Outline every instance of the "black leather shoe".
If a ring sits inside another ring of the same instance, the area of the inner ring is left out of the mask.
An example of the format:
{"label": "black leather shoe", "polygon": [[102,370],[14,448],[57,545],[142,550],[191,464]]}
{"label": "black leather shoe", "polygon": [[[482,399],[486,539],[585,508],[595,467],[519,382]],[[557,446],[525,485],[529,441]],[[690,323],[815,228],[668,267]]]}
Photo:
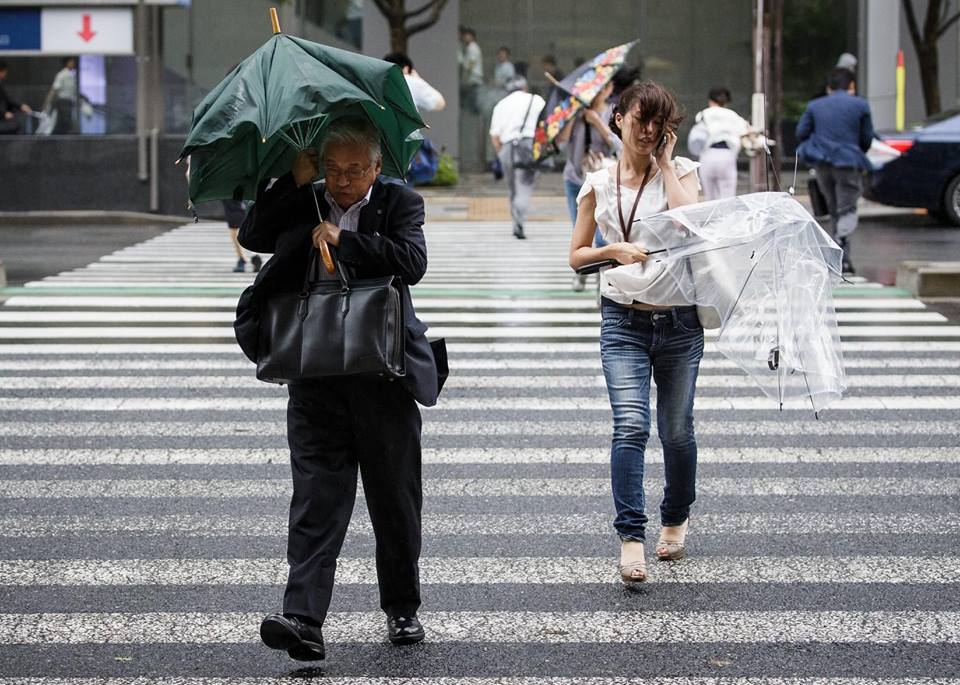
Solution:
{"label": "black leather shoe", "polygon": [[286,650],[289,656],[293,659],[301,661],[316,661],[325,659],[325,649],[321,628],[306,623],[295,616],[276,614],[269,614],[262,622],[260,628],[260,636],[263,643],[271,649]]}
{"label": "black leather shoe", "polygon": [[515,224],[513,234],[516,238],[521,239],[525,239],[525,236],[523,226],[519,224]]}
{"label": "black leather shoe", "polygon": [[388,617],[387,621],[388,633],[388,638],[390,642],[396,645],[408,645],[417,643],[421,641],[425,638],[425,632],[422,625],[416,616],[408,617]]}

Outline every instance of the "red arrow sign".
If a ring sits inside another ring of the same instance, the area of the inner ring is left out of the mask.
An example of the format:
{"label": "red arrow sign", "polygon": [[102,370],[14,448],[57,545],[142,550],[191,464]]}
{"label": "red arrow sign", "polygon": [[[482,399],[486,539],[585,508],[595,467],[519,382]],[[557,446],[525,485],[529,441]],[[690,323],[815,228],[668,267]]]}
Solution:
{"label": "red arrow sign", "polygon": [[92,20],[90,14],[83,14],[83,24],[82,31],[77,32],[77,35],[84,41],[89,43],[95,36],[96,32],[92,31],[91,26]]}

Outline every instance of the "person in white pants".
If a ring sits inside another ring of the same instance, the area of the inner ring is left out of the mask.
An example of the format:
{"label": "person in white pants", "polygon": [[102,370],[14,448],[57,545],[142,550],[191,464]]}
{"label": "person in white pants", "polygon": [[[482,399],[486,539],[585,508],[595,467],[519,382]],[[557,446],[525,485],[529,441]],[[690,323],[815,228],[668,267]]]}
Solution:
{"label": "person in white pants", "polygon": [[737,185],[737,157],[742,145],[742,138],[750,134],[750,124],[728,106],[731,99],[730,91],[724,87],[715,87],[708,94],[708,107],[697,113],[694,126],[691,130],[688,140],[688,148],[692,154],[698,154],[701,165],[700,178],[706,199],[711,200],[736,197]]}

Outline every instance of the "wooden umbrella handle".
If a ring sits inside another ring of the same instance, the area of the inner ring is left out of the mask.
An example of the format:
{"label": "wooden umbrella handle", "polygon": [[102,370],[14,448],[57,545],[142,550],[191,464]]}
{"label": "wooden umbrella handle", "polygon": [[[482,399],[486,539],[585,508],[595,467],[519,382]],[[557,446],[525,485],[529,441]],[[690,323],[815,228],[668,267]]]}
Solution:
{"label": "wooden umbrella handle", "polygon": [[335,264],[328,245],[326,241],[321,241],[320,246],[321,258],[326,269],[329,274],[335,274]]}

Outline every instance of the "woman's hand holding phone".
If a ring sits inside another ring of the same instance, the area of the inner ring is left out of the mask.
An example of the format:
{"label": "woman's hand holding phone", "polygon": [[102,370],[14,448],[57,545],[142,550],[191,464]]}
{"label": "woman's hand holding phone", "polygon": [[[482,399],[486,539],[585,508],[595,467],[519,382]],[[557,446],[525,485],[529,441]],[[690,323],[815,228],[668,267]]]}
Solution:
{"label": "woman's hand holding phone", "polygon": [[659,145],[655,149],[655,157],[658,167],[665,168],[669,163],[672,158],[675,145],[676,145],[678,138],[675,132],[671,130],[666,130]]}

